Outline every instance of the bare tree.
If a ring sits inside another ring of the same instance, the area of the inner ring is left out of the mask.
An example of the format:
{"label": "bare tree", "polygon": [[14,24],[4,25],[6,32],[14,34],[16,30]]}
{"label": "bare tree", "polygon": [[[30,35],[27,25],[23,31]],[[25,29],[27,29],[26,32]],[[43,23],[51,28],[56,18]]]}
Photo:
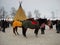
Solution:
{"label": "bare tree", "polygon": [[0,20],[2,18],[3,10],[4,9],[0,8]]}
{"label": "bare tree", "polygon": [[55,19],[55,15],[54,11],[50,12],[52,13],[52,19]]}
{"label": "bare tree", "polygon": [[3,6],[0,10],[0,19],[5,19],[7,14],[7,13],[4,8]]}
{"label": "bare tree", "polygon": [[32,18],[32,14],[30,10],[28,13],[28,18]]}
{"label": "bare tree", "polygon": [[11,16],[14,17],[16,13],[16,10],[13,6],[11,9]]}
{"label": "bare tree", "polygon": [[36,18],[40,18],[40,14],[38,10],[35,10],[34,12],[36,16]]}

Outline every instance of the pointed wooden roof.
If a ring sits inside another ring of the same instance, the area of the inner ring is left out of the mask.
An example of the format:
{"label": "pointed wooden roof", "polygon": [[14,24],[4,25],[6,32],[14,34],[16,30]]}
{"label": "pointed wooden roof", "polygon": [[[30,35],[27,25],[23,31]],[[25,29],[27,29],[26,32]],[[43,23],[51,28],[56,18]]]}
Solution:
{"label": "pointed wooden roof", "polygon": [[18,9],[14,18],[14,20],[18,20],[22,21],[27,19],[26,15],[21,5],[21,2],[19,8],[20,9]]}

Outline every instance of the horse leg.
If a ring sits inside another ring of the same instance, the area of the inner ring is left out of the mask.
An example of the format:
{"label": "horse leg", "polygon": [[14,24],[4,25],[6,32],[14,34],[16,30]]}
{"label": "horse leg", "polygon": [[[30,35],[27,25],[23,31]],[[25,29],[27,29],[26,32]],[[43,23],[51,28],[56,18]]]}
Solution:
{"label": "horse leg", "polygon": [[5,32],[5,28],[4,26],[2,32]]}
{"label": "horse leg", "polygon": [[17,31],[18,26],[17,28],[16,26],[16,32],[18,36],[19,34]]}
{"label": "horse leg", "polygon": [[45,34],[44,29],[43,27],[41,30],[41,34]]}
{"label": "horse leg", "polygon": [[40,28],[36,28],[34,32],[36,36],[37,37],[39,29]]}
{"label": "horse leg", "polygon": [[0,26],[0,32],[2,28]]}
{"label": "horse leg", "polygon": [[26,32],[28,30],[23,27],[22,28],[22,32],[24,37],[26,37]]}
{"label": "horse leg", "polygon": [[13,27],[13,32],[16,36],[15,29],[16,31],[16,26],[14,29]]}

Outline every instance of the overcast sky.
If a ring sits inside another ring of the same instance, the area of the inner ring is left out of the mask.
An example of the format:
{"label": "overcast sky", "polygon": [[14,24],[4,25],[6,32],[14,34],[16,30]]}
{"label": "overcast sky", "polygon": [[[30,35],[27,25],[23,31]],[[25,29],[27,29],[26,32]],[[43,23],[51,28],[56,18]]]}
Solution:
{"label": "overcast sky", "polygon": [[45,17],[43,16],[47,17],[51,17],[52,16],[51,12],[54,11],[55,12],[55,16],[58,17],[60,17],[60,0],[0,0],[0,7],[4,7],[7,12],[10,12],[11,11],[11,7],[15,7],[16,9],[16,11],[19,7],[19,1],[22,1],[22,6],[24,10],[26,13],[27,16],[28,14],[28,12],[31,11],[33,16],[35,16],[34,11],[35,9],[38,10],[41,15],[41,17]]}

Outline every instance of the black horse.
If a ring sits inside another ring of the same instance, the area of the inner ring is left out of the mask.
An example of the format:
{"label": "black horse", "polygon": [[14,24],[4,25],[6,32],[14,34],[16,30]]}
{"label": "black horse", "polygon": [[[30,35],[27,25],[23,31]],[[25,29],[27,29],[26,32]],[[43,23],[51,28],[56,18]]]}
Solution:
{"label": "black horse", "polygon": [[36,20],[40,22],[39,23],[40,27],[44,22],[45,24],[45,25],[49,26],[50,30],[51,28],[52,30],[53,26],[56,22],[51,20],[47,20],[46,18],[44,19],[40,18]]}
{"label": "black horse", "polygon": [[40,27],[42,23],[45,23],[47,26],[47,21],[48,23],[47,19],[46,19],[38,18],[40,19],[36,19],[39,23]]}

